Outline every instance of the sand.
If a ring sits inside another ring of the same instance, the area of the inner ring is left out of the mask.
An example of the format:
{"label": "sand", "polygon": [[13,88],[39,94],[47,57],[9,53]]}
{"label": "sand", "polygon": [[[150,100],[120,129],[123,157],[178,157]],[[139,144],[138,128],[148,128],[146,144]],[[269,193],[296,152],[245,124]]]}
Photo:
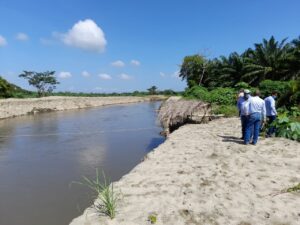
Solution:
{"label": "sand", "polygon": [[240,123],[238,118],[216,120],[207,124],[191,125],[186,125],[180,128],[170,135],[166,142],[147,155],[146,159],[120,180],[114,183],[114,187],[120,195],[116,218],[112,220],[104,216],[100,216],[93,208],[87,209],[83,215],[73,220],[71,225],[97,225],[104,224],[115,225],[119,224],[130,225],[139,225],[150,224],[147,217],[151,214],[157,214],[157,224],[180,225],[188,224],[239,225],[300,225],[300,193],[285,193],[277,195],[272,195],[300,182],[300,143],[281,138],[260,139],[256,146],[244,146],[240,140]]}
{"label": "sand", "polygon": [[130,96],[106,97],[63,97],[57,96],[38,98],[16,99],[0,99],[0,119],[2,119],[19,116],[35,113],[45,112],[52,111],[58,111],[84,108],[104,106],[106,105],[123,104],[134,103],[153,100],[159,100],[166,99],[166,96],[155,96],[138,97]]}

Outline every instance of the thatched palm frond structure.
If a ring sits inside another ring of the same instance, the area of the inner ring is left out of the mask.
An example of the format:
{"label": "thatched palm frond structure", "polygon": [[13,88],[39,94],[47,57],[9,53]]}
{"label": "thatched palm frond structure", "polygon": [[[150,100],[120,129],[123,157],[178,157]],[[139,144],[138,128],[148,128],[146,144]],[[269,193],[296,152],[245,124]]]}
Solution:
{"label": "thatched palm frond structure", "polygon": [[179,97],[171,97],[166,101],[162,104],[159,110],[158,118],[160,122],[164,129],[164,135],[168,136],[167,135],[179,127],[187,123],[199,123],[206,122],[211,114],[211,104],[207,103],[197,100],[190,100],[182,99]]}

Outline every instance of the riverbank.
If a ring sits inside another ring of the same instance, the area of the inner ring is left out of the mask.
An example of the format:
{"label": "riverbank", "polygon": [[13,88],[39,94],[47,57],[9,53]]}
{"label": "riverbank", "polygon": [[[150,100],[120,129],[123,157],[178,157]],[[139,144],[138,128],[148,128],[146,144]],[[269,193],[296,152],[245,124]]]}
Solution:
{"label": "riverbank", "polygon": [[63,97],[54,96],[50,97],[39,98],[19,99],[0,99],[0,119],[2,119],[24,115],[34,113],[54,111],[68,110],[73,109],[79,109],[92,107],[96,107],[109,105],[120,104],[135,103],[154,100],[162,100],[167,98],[164,96],[158,96],[136,97],[131,96],[109,97]]}
{"label": "riverbank", "polygon": [[99,214],[92,208],[87,209],[83,215],[73,220],[70,225],[97,225],[104,224],[115,225],[119,224],[130,225],[136,225],[151,224],[148,220],[149,215],[156,215],[157,220],[156,224],[182,225],[189,224],[252,225],[256,224],[265,225],[275,225],[284,224],[295,225],[300,224],[300,193],[291,193],[275,194],[300,182],[300,143],[286,139],[278,138],[259,140],[257,146],[245,146],[240,139],[240,121],[236,118],[214,120],[207,124],[192,124],[183,126],[170,135],[166,141],[147,155],[144,161],[137,166],[119,181],[114,183],[114,188],[121,196],[117,210],[116,218],[112,220]]}

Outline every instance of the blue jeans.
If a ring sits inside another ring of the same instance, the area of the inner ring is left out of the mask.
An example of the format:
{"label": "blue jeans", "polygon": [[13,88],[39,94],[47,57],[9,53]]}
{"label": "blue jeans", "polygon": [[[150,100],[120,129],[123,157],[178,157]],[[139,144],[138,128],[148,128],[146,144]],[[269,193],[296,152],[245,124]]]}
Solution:
{"label": "blue jeans", "polygon": [[248,144],[250,141],[252,131],[253,129],[253,139],[252,143],[255,144],[257,143],[258,138],[261,125],[261,113],[254,113],[249,116],[249,119],[246,125],[245,138],[244,140],[245,144]]}
{"label": "blue jeans", "polygon": [[267,116],[268,118],[268,124],[270,127],[269,128],[267,132],[268,135],[271,135],[275,133],[275,127],[274,126],[270,126],[271,124],[276,118],[276,115],[272,115],[274,116]]}
{"label": "blue jeans", "polygon": [[244,139],[245,138],[245,134],[247,121],[247,116],[242,115],[241,118],[242,133],[242,138]]}

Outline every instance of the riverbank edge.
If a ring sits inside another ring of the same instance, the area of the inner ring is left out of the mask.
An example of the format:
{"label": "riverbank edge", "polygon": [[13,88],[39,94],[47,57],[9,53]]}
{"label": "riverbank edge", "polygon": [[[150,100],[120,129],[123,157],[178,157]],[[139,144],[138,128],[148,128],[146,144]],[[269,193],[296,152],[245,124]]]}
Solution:
{"label": "riverbank edge", "polygon": [[5,119],[32,114],[54,111],[59,111],[75,109],[79,109],[97,107],[112,105],[136,103],[150,101],[158,101],[167,99],[169,97],[157,95],[159,96],[151,96],[139,97],[129,96],[107,97],[65,97],[55,96],[39,98],[19,99],[0,99],[0,120]]}
{"label": "riverbank edge", "polygon": [[[299,143],[291,140],[279,138],[260,139],[259,147],[242,145],[239,140],[240,130],[240,122],[238,118],[223,118],[204,124],[188,124],[181,127],[169,135],[166,141],[148,153],[140,163],[117,181],[113,182],[114,188],[122,197],[116,218],[112,220],[105,216],[101,216],[93,206],[88,207],[81,215],[73,219],[69,225],[115,225],[119,224],[134,225],[141,225],[152,224],[147,219],[147,215],[158,215],[157,225],[167,224],[178,225],[190,224],[193,220],[197,224],[278,224],[285,223],[295,225],[300,221],[296,211],[300,206],[298,201],[299,193],[281,195],[274,198],[273,194],[296,183],[300,178],[296,171],[300,171],[299,162],[299,152],[294,150],[299,149]],[[99,203],[96,198],[95,204]]]}

